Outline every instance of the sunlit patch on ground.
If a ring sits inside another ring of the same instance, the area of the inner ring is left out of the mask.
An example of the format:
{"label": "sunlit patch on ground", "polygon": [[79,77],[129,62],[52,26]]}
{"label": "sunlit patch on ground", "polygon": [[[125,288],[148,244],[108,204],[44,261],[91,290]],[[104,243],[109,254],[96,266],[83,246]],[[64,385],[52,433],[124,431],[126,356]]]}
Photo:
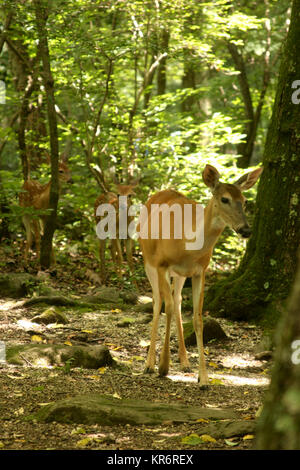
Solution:
{"label": "sunlit patch on ground", "polygon": [[[264,367],[263,362],[254,359],[248,354],[234,354],[223,357],[218,364],[211,362],[211,365],[217,369],[211,372],[211,368],[208,368],[209,377],[211,385],[223,385],[264,387],[269,385],[269,378],[264,373]],[[168,378],[175,382],[198,383],[197,373],[185,373],[177,372],[179,373],[169,374]],[[241,374],[241,369],[243,370]]]}
{"label": "sunlit patch on ground", "polygon": [[261,361],[253,359],[251,356],[247,355],[233,354],[234,355],[229,355],[222,358],[222,366],[226,368],[240,368],[261,367]]}
{"label": "sunlit patch on ground", "polygon": [[[235,375],[227,374],[220,374],[209,374],[210,385],[232,385],[241,386],[246,385],[256,387],[265,387],[269,385],[269,379],[266,377],[257,376],[253,377],[243,377]],[[179,373],[177,374],[169,374],[168,378],[174,382],[198,383],[197,374],[188,375]]]}
{"label": "sunlit patch on ground", "polygon": [[[246,377],[228,374],[227,373],[221,374],[223,373],[209,373],[210,384],[212,385],[249,386],[256,386],[254,387],[263,386],[269,386],[269,379],[266,377],[258,376]],[[166,377],[175,382],[198,383],[197,374],[190,374],[178,373],[176,374],[170,374]]]}
{"label": "sunlit patch on ground", "polygon": [[254,387],[263,386],[268,386],[269,384],[269,380],[267,377],[259,376],[246,377],[228,374],[210,374],[209,376],[212,380],[217,380],[217,384],[219,382],[224,385],[245,386],[256,386]]}

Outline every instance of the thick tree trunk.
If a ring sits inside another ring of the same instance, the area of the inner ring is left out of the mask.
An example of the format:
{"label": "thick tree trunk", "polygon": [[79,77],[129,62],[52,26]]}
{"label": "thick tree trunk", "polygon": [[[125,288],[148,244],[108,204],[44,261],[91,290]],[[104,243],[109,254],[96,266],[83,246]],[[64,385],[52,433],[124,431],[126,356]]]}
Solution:
{"label": "thick tree trunk", "polygon": [[270,387],[266,397],[262,413],[259,420],[257,434],[256,448],[270,450],[300,450],[300,320],[300,261],[299,263],[298,272],[289,301],[288,307],[277,329],[277,345]]}
{"label": "thick tree trunk", "polygon": [[58,141],[57,124],[55,107],[54,86],[50,65],[50,61],[46,25],[48,2],[47,0],[34,0],[36,20],[39,42],[40,56],[42,61],[43,71],[43,80],[45,88],[47,101],[47,108],[50,136],[51,158],[51,183],[49,208],[51,212],[46,218],[43,236],[41,242],[41,249],[40,262],[43,269],[49,268],[51,263],[52,245],[53,235],[56,227],[57,207],[59,196],[59,181],[58,176],[59,154]]}
{"label": "thick tree trunk", "polygon": [[290,28],[283,52],[272,117],[267,137],[263,161],[264,169],[258,188],[253,233],[248,243],[245,255],[237,272],[225,281],[216,284],[210,289],[206,298],[206,305],[212,313],[219,313],[225,316],[242,319],[264,315],[269,311],[272,317],[279,311],[282,301],[286,299],[294,278],[296,269],[296,255],[300,240],[300,140],[299,136],[300,122],[300,106],[292,102],[293,84],[300,76],[300,58],[299,54],[300,40],[300,0],[294,0]]}
{"label": "thick tree trunk", "polygon": [[[166,90],[167,82],[167,56],[161,60],[161,61],[157,69],[157,95],[160,95],[165,94]],[[168,31],[164,29],[161,33],[161,48],[162,52],[167,52],[169,43],[170,35],[169,31]]]}

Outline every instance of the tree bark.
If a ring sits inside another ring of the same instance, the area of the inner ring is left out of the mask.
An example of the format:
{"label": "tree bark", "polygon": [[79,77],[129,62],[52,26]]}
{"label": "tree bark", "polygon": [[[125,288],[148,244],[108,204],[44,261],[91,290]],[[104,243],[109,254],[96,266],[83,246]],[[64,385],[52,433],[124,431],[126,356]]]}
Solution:
{"label": "tree bark", "polygon": [[[165,94],[166,90],[167,80],[167,56],[165,56],[161,61],[157,69],[157,95],[160,95]],[[169,43],[170,35],[169,31],[165,29],[161,32],[161,48],[162,52],[168,52],[168,47]]]}
{"label": "tree bark", "polygon": [[57,212],[57,208],[59,196],[59,181],[58,177],[59,155],[57,121],[55,107],[54,82],[51,71],[46,24],[47,18],[48,0],[34,0],[34,4],[37,29],[39,41],[39,49],[43,70],[43,81],[45,88],[47,103],[47,109],[50,137],[51,159],[51,183],[49,207],[51,210],[50,214],[46,216],[44,231],[41,242],[41,247],[40,262],[42,269],[48,269],[51,263],[52,245],[52,240],[56,226]]}
{"label": "tree bark", "polygon": [[238,319],[247,319],[262,315],[266,318],[270,313],[270,320],[275,320],[276,314],[280,313],[282,303],[287,297],[295,276],[296,268],[297,250],[300,243],[300,139],[299,135],[300,123],[300,106],[292,102],[293,82],[300,78],[300,57],[298,52],[300,45],[300,0],[294,0],[289,32],[284,45],[274,106],[270,126],[268,131],[263,160],[264,171],[259,182],[253,227],[253,234],[248,243],[244,257],[237,271],[225,281],[214,284],[206,296],[206,306],[212,313]]}
{"label": "tree bark", "polygon": [[[269,63],[271,40],[271,34],[269,21],[266,21],[265,25],[267,36],[267,45],[264,56],[264,65],[262,85],[258,102],[256,109],[254,109],[245,63],[242,55],[235,44],[231,42],[228,42],[227,46],[233,60],[236,70],[239,71],[238,79],[241,92],[243,99],[245,110],[245,115],[247,122],[245,127],[246,141],[238,144],[237,148],[238,152],[241,156],[237,162],[238,167],[243,168],[247,168],[251,164],[251,160],[255,144],[258,126],[260,121],[262,109],[266,93],[270,80],[270,70]],[[267,8],[266,12],[266,16],[269,17],[269,12]]]}
{"label": "tree bark", "polygon": [[[194,66],[190,57],[189,56],[189,51],[185,49],[184,54],[184,69],[181,86],[183,90],[184,89],[188,88],[195,89],[196,87],[196,75]],[[191,112],[193,106],[196,102],[195,96],[188,96],[182,101],[181,106],[181,112]]]}
{"label": "tree bark", "polygon": [[261,416],[258,423],[256,448],[262,450],[300,450],[300,323],[299,319],[300,315],[300,262],[299,262],[297,275],[289,301],[288,307],[277,329],[277,342],[270,387],[266,396]]}

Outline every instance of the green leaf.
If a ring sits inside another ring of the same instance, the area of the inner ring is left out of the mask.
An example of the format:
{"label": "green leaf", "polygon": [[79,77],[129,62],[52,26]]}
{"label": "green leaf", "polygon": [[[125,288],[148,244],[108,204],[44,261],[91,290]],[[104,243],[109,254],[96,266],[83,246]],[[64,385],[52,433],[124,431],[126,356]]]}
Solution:
{"label": "green leaf", "polygon": [[203,442],[201,438],[198,434],[194,433],[189,435],[181,439],[181,442],[184,444],[194,446],[202,443]]}

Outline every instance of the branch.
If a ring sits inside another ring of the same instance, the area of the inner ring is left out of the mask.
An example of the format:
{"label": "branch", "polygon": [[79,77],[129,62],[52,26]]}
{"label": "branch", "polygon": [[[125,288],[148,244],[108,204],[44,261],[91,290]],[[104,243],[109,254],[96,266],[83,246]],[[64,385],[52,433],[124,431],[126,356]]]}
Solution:
{"label": "branch", "polygon": [[[79,140],[85,154],[88,168],[94,176],[98,184],[102,189],[104,192],[108,192],[108,188],[106,183],[104,177],[102,170],[101,169],[101,173],[96,169],[91,166],[89,159],[89,149],[87,144],[84,139],[80,136],[80,130],[74,125],[68,122],[67,118],[66,117],[59,108],[57,104],[55,106],[57,116],[70,128],[71,132],[75,135],[79,135]],[[101,152],[102,153],[104,153],[105,149],[105,145]]]}
{"label": "branch", "polygon": [[241,90],[242,95],[244,100],[245,109],[248,120],[252,121],[254,118],[254,113],[251,95],[247,76],[246,69],[243,57],[238,50],[237,46],[233,42],[228,42],[227,45],[229,51],[232,57],[233,61],[235,65],[235,69],[240,72],[238,78]]}
{"label": "branch", "polygon": [[22,54],[11,40],[6,36],[8,35],[4,35],[4,39],[8,46],[12,51],[27,68],[29,70],[31,70],[31,65]]}
{"label": "branch", "polygon": [[137,93],[135,101],[133,106],[130,112],[130,129],[132,126],[132,121],[135,114],[141,97],[146,87],[148,86],[151,76],[162,60],[167,56],[167,52],[162,53],[164,54],[160,54],[158,58],[152,63],[150,68],[145,72],[144,77],[143,83]]}
{"label": "branch", "polygon": [[[19,109],[11,118],[7,126],[4,126],[10,128],[11,128],[17,119],[20,113]],[[0,145],[0,155],[1,155],[6,144],[8,140],[9,139],[3,139],[3,140]]]}
{"label": "branch", "polygon": [[105,87],[105,91],[98,111],[93,129],[92,139],[91,142],[89,152],[90,152],[90,156],[91,158],[93,152],[95,141],[97,130],[105,103],[107,99],[109,91],[109,83],[113,68],[113,63],[112,59],[108,59],[109,61],[109,65],[106,80]]}
{"label": "branch", "polygon": [[4,44],[6,40],[6,33],[9,28],[13,18],[13,13],[11,12],[9,12],[5,20],[5,21],[2,33],[0,36],[0,54],[1,54]]}

